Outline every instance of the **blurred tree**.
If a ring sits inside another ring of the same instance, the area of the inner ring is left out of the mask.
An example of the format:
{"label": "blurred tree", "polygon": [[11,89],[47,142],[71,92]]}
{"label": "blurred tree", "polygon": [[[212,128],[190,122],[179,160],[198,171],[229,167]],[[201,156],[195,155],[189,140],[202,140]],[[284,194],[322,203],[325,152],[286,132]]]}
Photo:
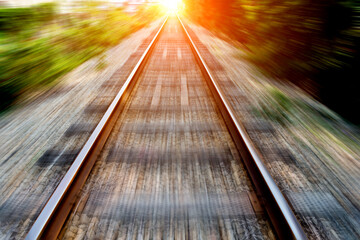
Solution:
{"label": "blurred tree", "polygon": [[27,8],[0,8],[0,31],[6,31],[15,32],[29,28],[33,28],[37,25],[44,23],[44,22],[52,20],[55,14],[56,6],[58,6],[54,3],[46,3],[37,5]]}
{"label": "blurred tree", "polygon": [[[185,0],[188,14],[196,21],[207,27],[224,32],[241,43],[248,52],[248,59],[260,67],[267,73],[281,79],[289,80],[299,85],[342,114],[355,122],[360,122],[360,117],[352,111],[359,105],[360,95],[353,90],[359,91],[359,72],[360,4],[359,0],[231,0],[222,1],[210,0]],[[303,79],[312,79],[315,86],[320,85],[317,89],[307,87],[307,82]]]}
{"label": "blurred tree", "polygon": [[[224,0],[220,1],[216,0],[195,0],[197,1],[189,0],[184,0],[185,6],[186,4],[186,9],[191,16],[198,22],[206,26],[220,28],[226,26],[229,28],[230,26],[232,11],[232,6],[233,0]],[[227,30],[224,27],[223,30]]]}
{"label": "blurred tree", "polygon": [[[119,8],[106,8],[98,2],[87,1],[74,8],[72,14],[59,14],[56,10],[56,4],[44,4],[36,5],[26,8],[0,8],[0,111],[7,108],[20,96],[27,92],[33,91],[56,80],[63,75],[87,60],[103,52],[110,47],[116,45],[123,37],[157,18],[159,11],[153,8],[143,8],[139,14],[130,17]],[[52,21],[55,19],[60,21]]]}

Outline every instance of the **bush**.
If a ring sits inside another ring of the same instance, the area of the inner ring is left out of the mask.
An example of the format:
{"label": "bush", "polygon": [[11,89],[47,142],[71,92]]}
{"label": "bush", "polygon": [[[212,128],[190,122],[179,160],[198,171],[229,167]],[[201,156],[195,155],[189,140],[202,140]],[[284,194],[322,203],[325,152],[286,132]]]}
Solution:
{"label": "bush", "polygon": [[36,25],[52,20],[55,15],[56,5],[52,3],[46,3],[37,5],[27,8],[0,8],[0,31],[15,32],[29,28],[32,28]]}
{"label": "bush", "polygon": [[[150,14],[147,9],[141,9],[142,14],[131,17],[123,13],[121,9],[112,9],[102,10],[97,8],[99,4],[91,4],[70,15],[63,16],[56,13],[56,4],[41,4],[26,8],[0,8],[0,110],[7,108],[13,101],[24,93],[51,83],[60,77],[94,56],[102,53],[108,48],[116,44],[129,33],[151,21],[155,18],[154,13]],[[51,21],[56,18],[61,21]]]}
{"label": "bush", "polygon": [[2,100],[1,108],[5,107],[11,100],[30,88],[46,84],[54,80],[59,73],[54,72],[53,66],[55,66],[59,52],[48,44],[49,40],[45,38],[22,42],[16,42],[7,44],[1,53],[0,58],[0,87]]}
{"label": "bush", "polygon": [[[303,88],[332,108],[354,122],[360,123],[360,115],[355,111],[360,103],[360,95],[358,95],[360,70],[360,0],[334,0],[330,1],[322,0],[313,1],[303,0],[261,0],[257,1],[239,0],[227,0],[223,1],[211,0],[199,0],[193,1],[185,0],[188,4],[187,8],[189,15],[202,24],[213,30],[225,33],[242,44],[249,60],[262,69],[265,73],[283,81],[291,81]],[[308,87],[308,79],[312,79],[312,86]]]}

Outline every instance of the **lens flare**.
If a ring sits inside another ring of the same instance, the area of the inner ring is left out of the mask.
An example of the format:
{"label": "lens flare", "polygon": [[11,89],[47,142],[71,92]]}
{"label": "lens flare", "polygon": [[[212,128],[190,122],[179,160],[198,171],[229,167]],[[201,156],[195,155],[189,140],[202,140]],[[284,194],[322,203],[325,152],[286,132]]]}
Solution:
{"label": "lens flare", "polygon": [[178,12],[182,4],[182,1],[180,0],[161,0],[160,2],[163,7],[169,12],[171,13],[175,13]]}

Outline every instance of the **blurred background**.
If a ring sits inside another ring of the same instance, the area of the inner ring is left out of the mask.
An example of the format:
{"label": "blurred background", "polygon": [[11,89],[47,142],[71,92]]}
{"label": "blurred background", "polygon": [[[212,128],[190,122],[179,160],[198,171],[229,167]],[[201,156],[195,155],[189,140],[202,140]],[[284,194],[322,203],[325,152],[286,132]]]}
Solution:
{"label": "blurred background", "polygon": [[[156,2],[148,1],[54,1],[35,0],[31,1],[23,0],[15,0],[11,1],[0,1],[0,112],[5,110],[21,97],[38,89],[55,83],[57,79],[89,59],[102,53],[109,48],[119,43],[121,39],[150,23],[158,17],[160,11]],[[100,62],[99,68],[103,67]]]}
{"label": "blurred background", "polygon": [[279,81],[292,82],[335,111],[347,120],[356,124],[360,124],[360,115],[357,110],[360,102],[359,84],[360,8],[360,3],[356,0],[318,0],[314,1],[304,0],[221,0],[185,0],[181,1],[161,0],[136,0],[82,1],[66,0],[62,1],[36,0],[2,0],[0,7],[0,109],[5,110],[20,96],[26,91],[49,84],[64,74],[90,58],[100,54],[107,48],[116,44],[125,36],[157,18],[166,11],[158,5],[171,7],[171,4],[181,5],[181,13],[197,23],[216,33],[218,37],[239,43],[246,59],[253,63],[265,74]]}
{"label": "blurred background", "polygon": [[184,0],[189,14],[195,21],[211,29],[215,29],[226,36],[239,42],[246,50],[247,58],[262,70],[265,74],[269,74],[281,81],[291,81],[346,118],[356,124],[360,124],[360,115],[357,110],[360,102],[359,86],[360,88],[360,54],[360,1],[354,0],[317,0],[313,1],[305,0],[225,0],[221,1],[213,0]]}

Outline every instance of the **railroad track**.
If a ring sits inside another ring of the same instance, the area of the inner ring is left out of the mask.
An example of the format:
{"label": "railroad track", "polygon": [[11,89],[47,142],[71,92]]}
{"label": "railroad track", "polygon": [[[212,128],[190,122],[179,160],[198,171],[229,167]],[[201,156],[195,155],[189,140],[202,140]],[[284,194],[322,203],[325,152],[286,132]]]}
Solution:
{"label": "railroad track", "polygon": [[155,239],[181,238],[192,239],[235,239],[239,238],[274,239],[307,239],[290,207],[263,164],[260,155],[253,146],[242,126],[235,118],[233,112],[196,48],[180,18],[171,17],[166,19],[86,143],[38,217],[27,235],[27,239],[72,239],[77,238],[110,239],[120,238]]}

